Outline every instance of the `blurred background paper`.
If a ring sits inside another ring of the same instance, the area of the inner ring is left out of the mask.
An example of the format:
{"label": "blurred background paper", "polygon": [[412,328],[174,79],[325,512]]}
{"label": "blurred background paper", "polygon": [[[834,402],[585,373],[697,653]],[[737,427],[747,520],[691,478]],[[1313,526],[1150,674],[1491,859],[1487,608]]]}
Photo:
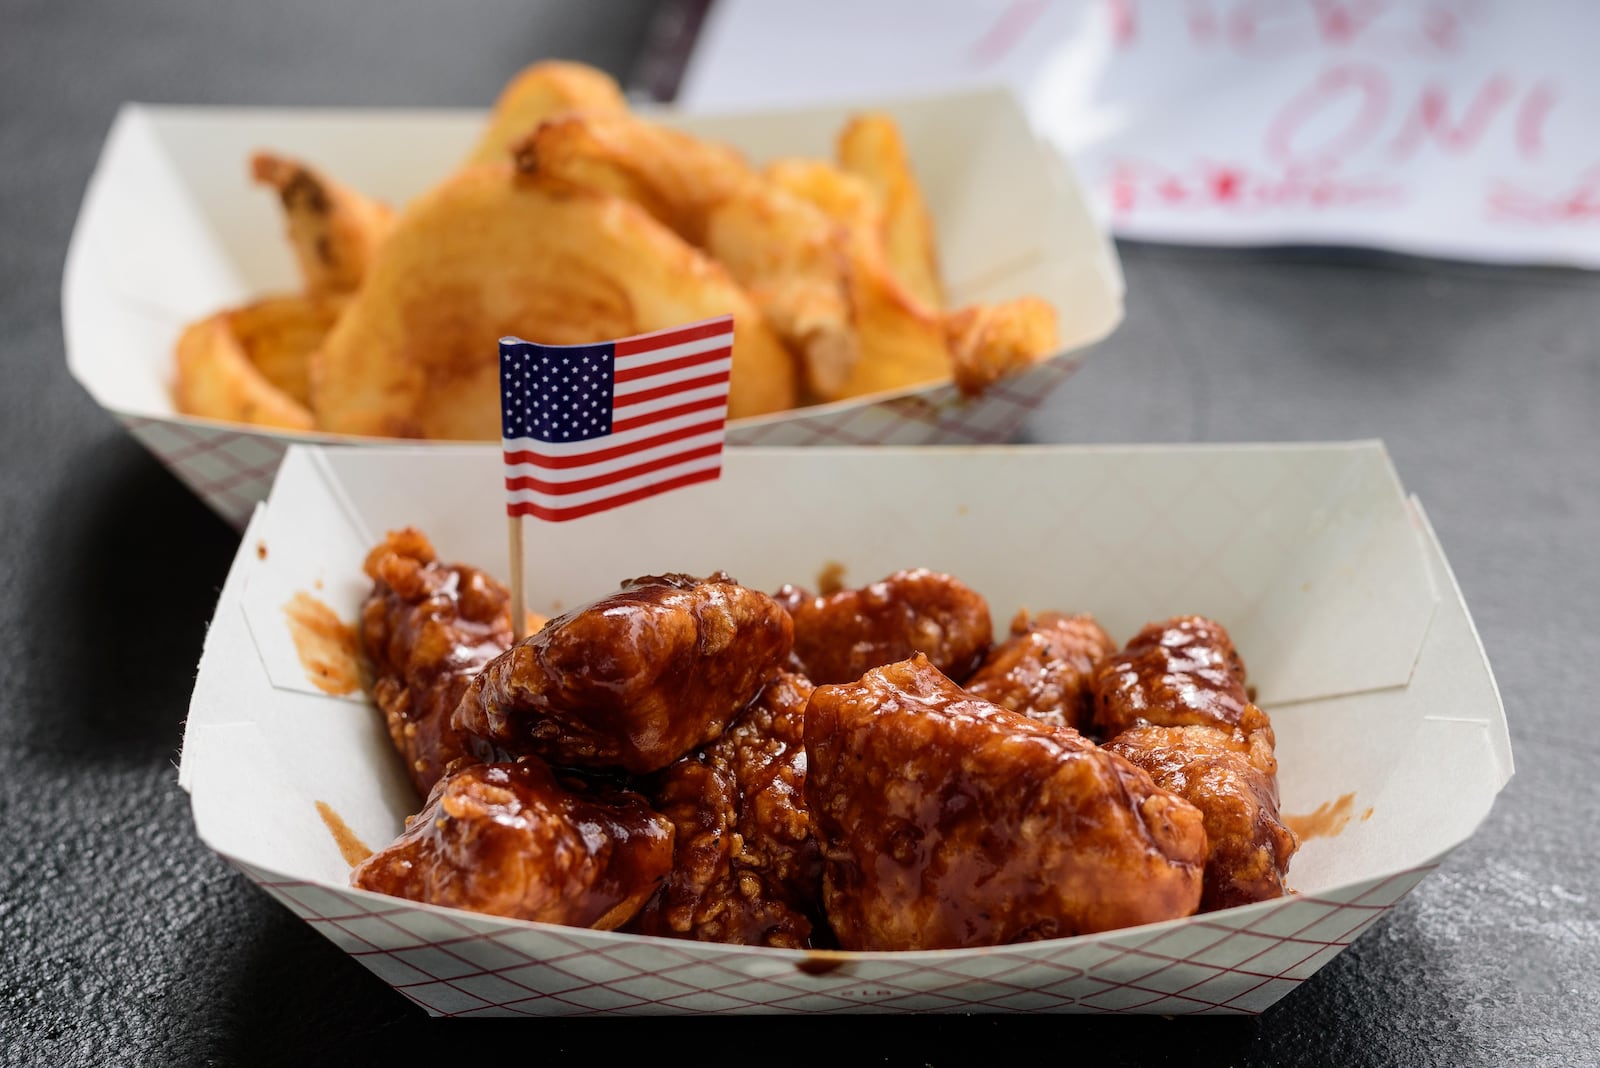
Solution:
{"label": "blurred background paper", "polygon": [[680,104],[694,109],[745,108],[856,96],[915,94],[966,84],[1004,82],[1017,91],[1037,129],[1071,157],[1093,193],[1096,209],[1119,236],[1181,243],[1348,245],[1498,262],[1600,266],[1600,68],[1592,55],[1600,34],[1600,4],[1561,0],[1033,0],[998,2],[812,0],[803,4],[713,0],[677,92]]}

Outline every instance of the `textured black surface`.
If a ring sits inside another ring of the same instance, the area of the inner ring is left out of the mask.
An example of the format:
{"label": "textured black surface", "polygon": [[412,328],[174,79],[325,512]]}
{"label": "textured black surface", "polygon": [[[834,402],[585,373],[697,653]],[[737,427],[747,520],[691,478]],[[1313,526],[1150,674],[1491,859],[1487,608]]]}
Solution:
{"label": "textured black surface", "polygon": [[1600,1064],[1600,870],[1595,835],[1600,757],[1591,674],[1600,658],[1600,472],[1600,277],[1575,272],[1492,269],[1354,254],[1214,252],[1125,246],[1129,318],[1031,426],[1035,441],[1205,441],[1382,437],[1430,513],[1472,608],[1508,707],[1518,772],[1479,834],[1347,952],[1259,1019],[1211,1021],[1102,1018],[809,1019],[797,1033],[778,1020],[527,1022],[513,1042],[429,1020],[215,858],[197,841],[173,765],[200,641],[236,539],[101,412],[64,371],[59,311],[60,270],[79,198],[117,104],[125,99],[204,103],[482,105],[521,63],[555,53],[629,70],[648,8],[638,3],[74,4],[0,2],[0,621],[0,1062],[25,1064],[410,1063],[476,1043],[538,1063],[599,1060],[642,1041],[737,1059],[948,1065],[1023,1057],[1030,1048],[1093,1064]]}

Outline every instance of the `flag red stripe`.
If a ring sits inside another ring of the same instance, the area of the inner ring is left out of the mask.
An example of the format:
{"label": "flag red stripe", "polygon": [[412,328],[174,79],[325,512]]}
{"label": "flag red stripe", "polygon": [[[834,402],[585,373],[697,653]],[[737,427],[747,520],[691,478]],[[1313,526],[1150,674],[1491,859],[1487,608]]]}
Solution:
{"label": "flag red stripe", "polygon": [[511,516],[532,516],[548,521],[559,522],[583,517],[696,483],[715,480],[720,477],[720,465],[715,468],[688,474],[601,500],[565,508],[551,508],[531,502],[507,503],[507,514]]}
{"label": "flag red stripe", "polygon": [[724,426],[724,419],[715,419],[642,439],[634,443],[572,455],[550,456],[527,450],[510,451],[503,454],[505,465],[526,464],[554,470],[567,469],[605,462],[714,431]]}
{"label": "flag red stripe", "polygon": [[688,403],[643,414],[627,419],[613,421],[612,433],[621,433],[654,423],[663,421],[698,412],[725,407],[728,402],[727,394]]}
{"label": "flag red stripe", "polygon": [[626,406],[658,399],[680,393],[729,382],[730,372],[725,371],[720,373],[680,382],[672,383],[614,398],[614,409],[620,409]]}
{"label": "flag red stripe", "polygon": [[716,455],[722,450],[721,442],[676,453],[622,469],[584,479],[565,482],[551,482],[528,476],[507,477],[504,485],[508,491],[529,490],[555,496],[566,495],[597,489],[690,461]]}
{"label": "flag red stripe", "polygon": [[681,328],[617,340],[613,343],[615,356],[620,357],[711,337],[721,334],[733,334],[733,323],[727,318],[720,318]]}
{"label": "flag red stripe", "polygon": [[699,365],[729,358],[731,353],[731,347],[725,347],[632,368],[618,368],[614,373],[614,382],[619,383],[629,382],[643,378],[693,367]]}

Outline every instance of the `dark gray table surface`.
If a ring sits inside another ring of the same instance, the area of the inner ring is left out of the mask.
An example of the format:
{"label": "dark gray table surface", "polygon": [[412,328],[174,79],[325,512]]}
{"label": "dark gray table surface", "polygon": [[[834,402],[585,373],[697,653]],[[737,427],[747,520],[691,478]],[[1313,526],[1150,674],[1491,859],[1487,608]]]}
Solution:
{"label": "dark gray table surface", "polygon": [[513,70],[543,55],[585,59],[622,75],[634,68],[650,7],[640,3],[62,3],[3,0],[0,4],[0,796],[0,1060],[9,1063],[422,1063],[438,1050],[503,1049],[532,1061],[609,1059],[642,1043],[699,1057],[944,1065],[1045,1053],[1092,1064],[1600,1064],[1600,864],[1596,858],[1596,697],[1584,680],[1600,661],[1600,565],[1600,276],[1564,270],[1505,269],[1329,251],[1215,251],[1124,245],[1128,319],[1029,426],[1030,441],[1092,442],[1384,438],[1407,485],[1425,502],[1470,605],[1506,701],[1518,771],[1478,835],[1351,948],[1263,1016],[1253,1019],[963,1017],[775,1019],[529,1021],[515,1039],[432,1022],[201,846],[173,767],[202,635],[237,538],[101,412],[64,370],[59,304],[60,270],[81,194],[117,105],[124,100],[215,104],[483,106]]}

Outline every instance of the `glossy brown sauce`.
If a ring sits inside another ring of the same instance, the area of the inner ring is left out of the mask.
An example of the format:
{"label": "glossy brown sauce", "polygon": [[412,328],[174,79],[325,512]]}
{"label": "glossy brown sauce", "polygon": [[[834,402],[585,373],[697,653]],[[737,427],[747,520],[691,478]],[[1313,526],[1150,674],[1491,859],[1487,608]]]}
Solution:
{"label": "glossy brown sauce", "polygon": [[831,954],[811,953],[795,964],[797,970],[804,974],[816,976],[826,975],[839,969],[845,964],[845,958],[841,955]]}
{"label": "glossy brown sauce", "polygon": [[[1302,841],[1312,838],[1337,836],[1344,830],[1352,816],[1354,792],[1342,795],[1335,800],[1321,804],[1311,814],[1299,815],[1283,814],[1282,819]],[[1365,820],[1371,815],[1372,809],[1368,808],[1361,818]]]}
{"label": "glossy brown sauce", "polygon": [[373,851],[358,837],[333,808],[323,801],[317,800],[315,805],[319,815],[332,836],[344,860],[353,867],[370,857]]}
{"label": "glossy brown sauce", "polygon": [[304,592],[298,592],[283,608],[300,662],[310,681],[324,692],[337,695],[355,692],[361,685],[361,667],[359,639],[354,628],[342,622],[326,604]]}

